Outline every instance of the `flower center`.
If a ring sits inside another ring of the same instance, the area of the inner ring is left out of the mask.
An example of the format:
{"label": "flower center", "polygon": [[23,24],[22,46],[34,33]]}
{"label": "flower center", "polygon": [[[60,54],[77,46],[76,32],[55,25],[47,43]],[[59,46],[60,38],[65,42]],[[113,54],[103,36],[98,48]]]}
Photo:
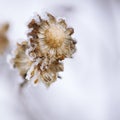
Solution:
{"label": "flower center", "polygon": [[52,26],[45,31],[45,42],[51,47],[55,47],[53,48],[60,47],[61,46],[65,39],[65,34],[62,28],[59,27],[61,26],[54,26],[56,25]]}

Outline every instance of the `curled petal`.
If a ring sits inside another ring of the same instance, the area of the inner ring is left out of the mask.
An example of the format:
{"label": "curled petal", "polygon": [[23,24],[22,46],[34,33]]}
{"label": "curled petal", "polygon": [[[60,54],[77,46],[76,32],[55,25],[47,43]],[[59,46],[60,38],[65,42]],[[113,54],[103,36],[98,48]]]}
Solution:
{"label": "curled petal", "polygon": [[49,21],[52,23],[56,22],[56,18],[49,13],[47,13],[48,18],[49,16]]}
{"label": "curled petal", "polygon": [[59,24],[63,26],[65,28],[67,28],[67,25],[64,19],[59,19]]}
{"label": "curled petal", "polygon": [[74,33],[74,29],[72,28],[67,28],[66,33],[66,34],[71,35]]}

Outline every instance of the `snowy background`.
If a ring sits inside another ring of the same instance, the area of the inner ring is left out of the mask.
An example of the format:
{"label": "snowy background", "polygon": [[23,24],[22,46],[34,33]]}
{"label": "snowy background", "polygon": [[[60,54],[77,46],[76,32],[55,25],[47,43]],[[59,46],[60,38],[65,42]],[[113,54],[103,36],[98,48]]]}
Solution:
{"label": "snowy background", "polygon": [[[6,22],[10,22],[10,28],[8,34],[11,44],[11,48],[7,53],[0,57],[0,120],[120,120],[120,0],[42,0],[0,0],[0,23]],[[29,85],[21,91],[19,88],[19,84],[22,79],[21,78],[16,70],[12,70],[6,61],[7,54],[11,53],[11,50],[15,48],[16,43],[27,39],[26,32],[27,34],[27,28],[26,26],[32,17],[37,13],[38,13],[44,17],[46,12],[51,13],[57,17],[62,17],[66,19],[67,23],[75,29],[75,32],[73,36],[77,41],[77,51],[73,59],[67,59],[64,63],[65,69],[63,73],[61,73],[63,79],[59,80],[59,79],[48,88],[41,84],[37,86]]]}

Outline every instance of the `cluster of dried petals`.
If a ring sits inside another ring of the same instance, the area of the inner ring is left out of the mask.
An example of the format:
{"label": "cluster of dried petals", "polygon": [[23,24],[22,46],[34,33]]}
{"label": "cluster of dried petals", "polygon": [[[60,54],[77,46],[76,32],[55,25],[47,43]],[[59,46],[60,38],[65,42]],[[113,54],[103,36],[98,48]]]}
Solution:
{"label": "cluster of dried petals", "polygon": [[[40,16],[38,16],[39,18],[39,22],[34,19],[29,23],[28,27],[31,29],[32,29],[30,33],[28,33],[28,36],[32,36],[31,37],[30,45],[36,47],[38,47],[43,55],[46,56],[51,59],[56,60],[65,60],[63,59],[72,57],[72,55],[76,50],[75,46],[76,42],[71,36],[74,32],[74,29],[72,28],[68,28],[66,23],[64,19],[58,19],[58,21],[55,17],[48,13],[47,16],[48,16],[48,20],[44,20],[40,18]],[[35,52],[36,56],[37,57],[42,57],[37,54]]]}
{"label": "cluster of dried petals", "polygon": [[23,41],[21,44],[17,43],[17,47],[14,53],[14,57],[11,61],[11,63],[12,63],[14,68],[18,68],[18,70],[21,76],[25,79],[26,75],[32,64],[32,62],[26,54],[26,50],[28,49],[28,42],[27,41]]}
{"label": "cluster of dried petals", "polygon": [[7,24],[3,24],[0,29],[0,54],[3,54],[6,49],[7,48],[9,43],[6,33],[9,27],[9,25]]}
{"label": "cluster of dried petals", "polygon": [[32,19],[30,23],[29,22],[28,27],[31,31],[28,34],[29,39],[28,42],[24,42],[20,44],[18,44],[16,51],[16,53],[14,59],[12,60],[14,65],[14,66],[18,68],[20,73],[25,79],[33,81],[35,84],[41,81],[46,85],[48,86],[52,83],[57,79],[59,75],[58,74],[59,72],[64,70],[63,64],[62,61],[63,60],[66,58],[71,58],[73,54],[76,50],[75,46],[76,42],[71,36],[72,35],[74,31],[73,28],[68,28],[66,23],[65,20],[61,19],[58,19],[58,20],[53,16],[51,14],[47,14],[48,18],[47,20],[44,20],[39,16],[38,15],[39,21],[35,20],[37,19]]}

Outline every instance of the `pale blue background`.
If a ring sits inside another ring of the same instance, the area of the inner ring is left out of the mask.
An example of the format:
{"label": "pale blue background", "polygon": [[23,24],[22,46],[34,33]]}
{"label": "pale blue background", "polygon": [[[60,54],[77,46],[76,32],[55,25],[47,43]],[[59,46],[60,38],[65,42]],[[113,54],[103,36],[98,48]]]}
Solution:
{"label": "pale blue background", "polygon": [[[12,25],[8,34],[11,41],[11,49],[14,49],[16,42],[19,42],[25,39],[27,39],[26,34],[28,30],[26,26],[32,17],[37,13],[45,17],[45,12],[49,12],[56,16],[60,17],[64,17],[69,25],[75,28],[75,32],[73,36],[77,41],[77,51],[73,59],[67,59],[64,63],[65,69],[63,73],[61,73],[62,77],[62,80],[58,80],[48,89],[45,88],[43,84],[41,84],[35,87],[35,86],[30,85],[22,91],[18,91],[18,85],[21,79],[17,71],[11,70],[6,61],[6,55],[0,58],[0,114],[0,120],[120,120],[120,0],[42,0],[0,0],[0,22],[8,21]],[[7,52],[10,53],[11,51]]]}

